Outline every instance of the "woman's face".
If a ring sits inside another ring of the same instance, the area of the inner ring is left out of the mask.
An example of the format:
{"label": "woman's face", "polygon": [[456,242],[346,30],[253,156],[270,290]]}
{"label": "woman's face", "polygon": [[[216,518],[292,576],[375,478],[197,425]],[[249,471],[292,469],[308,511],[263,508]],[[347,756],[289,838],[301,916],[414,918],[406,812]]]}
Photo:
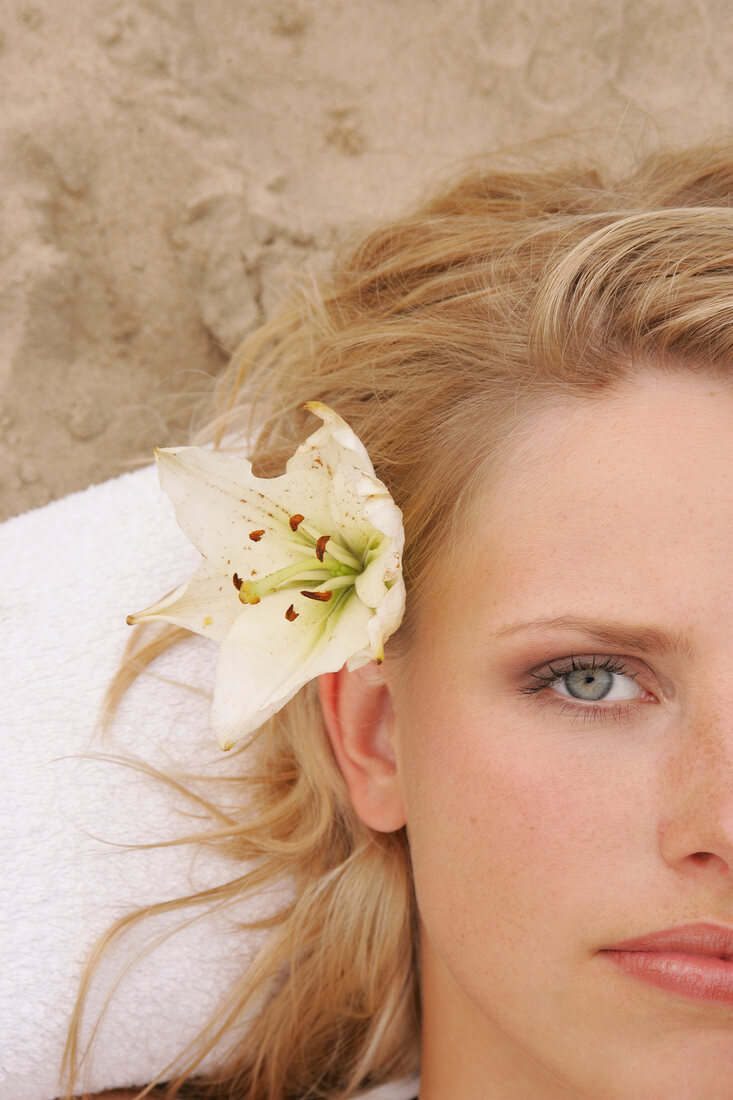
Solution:
{"label": "woman's face", "polygon": [[[423,928],[425,1047],[421,1097],[623,1100],[733,1100],[733,966],[700,954],[717,946],[696,929],[663,942],[658,933],[704,923],[725,929],[733,956],[733,392],[710,380],[648,373],[612,395],[536,414],[530,433],[480,500],[473,538],[453,548],[439,589],[421,612],[409,676],[392,677],[395,751]],[[609,951],[628,940],[656,936],[650,951]]]}

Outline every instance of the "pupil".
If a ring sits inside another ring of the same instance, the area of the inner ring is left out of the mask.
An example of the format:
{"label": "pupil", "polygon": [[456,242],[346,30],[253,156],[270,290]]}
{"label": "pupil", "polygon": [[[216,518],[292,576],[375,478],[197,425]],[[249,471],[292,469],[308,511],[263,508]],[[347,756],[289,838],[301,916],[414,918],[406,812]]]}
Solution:
{"label": "pupil", "polygon": [[612,683],[613,673],[606,669],[597,669],[592,671],[584,670],[576,670],[563,676],[569,692],[573,697],[583,700],[597,700],[603,698],[609,691]]}

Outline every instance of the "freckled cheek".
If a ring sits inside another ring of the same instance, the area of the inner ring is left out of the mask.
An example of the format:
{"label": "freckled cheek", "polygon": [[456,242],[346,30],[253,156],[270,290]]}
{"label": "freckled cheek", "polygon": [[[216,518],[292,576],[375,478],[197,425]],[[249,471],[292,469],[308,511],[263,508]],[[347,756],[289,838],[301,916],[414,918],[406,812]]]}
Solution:
{"label": "freckled cheek", "polygon": [[447,901],[451,892],[445,893],[445,886],[449,883],[494,906],[513,901],[528,882],[535,894],[540,880],[549,879],[556,881],[567,839],[568,818],[547,785],[530,775],[502,772],[495,762],[492,766],[467,765],[463,760],[444,761],[442,767],[427,767],[415,776],[416,782],[408,797],[408,829],[418,885],[423,864],[427,871],[425,879],[429,886],[434,880],[431,873],[439,868],[444,881],[441,894]]}
{"label": "freckled cheek", "polygon": [[434,712],[433,719],[423,714],[419,735],[408,751],[406,788],[407,824],[421,913],[427,925],[456,928],[456,922],[482,929],[484,919],[490,916],[496,941],[523,928],[537,935],[537,922],[550,938],[556,933],[555,919],[572,919],[587,906],[589,881],[617,872],[608,866],[617,826],[622,824],[618,801],[601,774],[589,777],[587,767],[573,766],[566,752],[551,753],[512,748],[512,736],[491,736],[484,723],[446,726]]}

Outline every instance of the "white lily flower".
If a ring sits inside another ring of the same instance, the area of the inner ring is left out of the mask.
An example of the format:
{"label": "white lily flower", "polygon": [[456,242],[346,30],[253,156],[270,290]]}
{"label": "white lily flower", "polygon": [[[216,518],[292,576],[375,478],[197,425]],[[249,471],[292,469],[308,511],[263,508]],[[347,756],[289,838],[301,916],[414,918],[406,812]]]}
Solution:
{"label": "white lily flower", "polygon": [[128,617],[129,624],[159,620],[173,623],[221,642],[211,719],[222,749],[229,749],[287,703],[305,683],[321,674],[383,660],[385,640],[400,626],[406,601],[401,565],[404,536],[401,512],[376,474],[364,446],[342,418],[318,401],[305,405],[324,422],[289,459],[284,475],[273,478],[255,477],[249,460],[194,447],[156,450],[161,486],[173,501],[179,525],[205,559],[192,578],[151,607]]}

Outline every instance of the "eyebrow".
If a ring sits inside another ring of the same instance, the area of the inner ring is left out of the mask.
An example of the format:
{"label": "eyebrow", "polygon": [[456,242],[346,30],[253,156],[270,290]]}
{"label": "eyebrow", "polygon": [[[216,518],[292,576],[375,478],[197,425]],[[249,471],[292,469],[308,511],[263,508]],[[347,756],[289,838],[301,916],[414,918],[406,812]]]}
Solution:
{"label": "eyebrow", "polygon": [[637,626],[590,619],[563,616],[511,624],[497,633],[495,637],[502,639],[522,632],[543,629],[575,629],[583,632],[591,639],[599,643],[635,649],[661,656],[668,655],[690,658],[694,656],[694,648],[688,637],[680,632],[671,633],[652,626]]}

